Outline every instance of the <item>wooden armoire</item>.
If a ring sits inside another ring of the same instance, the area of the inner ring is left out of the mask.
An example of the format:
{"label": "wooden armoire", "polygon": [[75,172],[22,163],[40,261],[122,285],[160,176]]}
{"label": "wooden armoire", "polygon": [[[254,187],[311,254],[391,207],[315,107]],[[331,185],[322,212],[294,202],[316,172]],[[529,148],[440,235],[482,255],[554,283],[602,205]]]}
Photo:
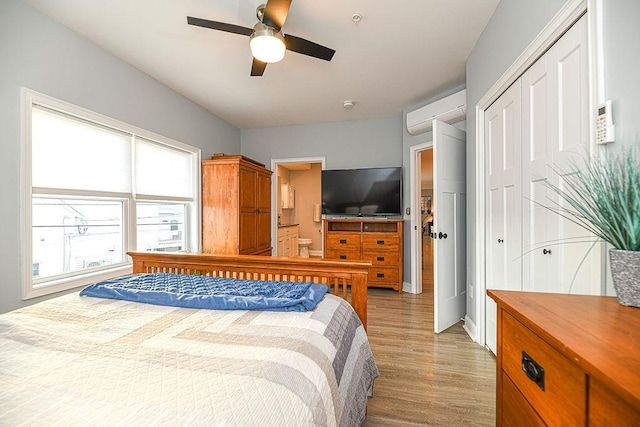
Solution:
{"label": "wooden armoire", "polygon": [[272,171],[266,169],[265,165],[240,155],[214,155],[210,160],[202,161],[202,253],[245,255],[271,255],[271,179]]}

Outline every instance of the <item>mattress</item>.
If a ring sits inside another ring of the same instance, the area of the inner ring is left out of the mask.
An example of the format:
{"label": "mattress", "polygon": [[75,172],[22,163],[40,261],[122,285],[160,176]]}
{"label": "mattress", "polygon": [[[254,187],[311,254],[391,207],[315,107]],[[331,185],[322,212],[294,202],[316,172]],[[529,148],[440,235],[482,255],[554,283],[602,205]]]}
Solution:
{"label": "mattress", "polygon": [[364,420],[366,403],[378,373],[364,329],[350,304],[329,293],[312,312],[233,311],[180,308],[81,296],[76,293],[49,300],[0,316],[0,425],[104,425],[345,426],[358,425]]}

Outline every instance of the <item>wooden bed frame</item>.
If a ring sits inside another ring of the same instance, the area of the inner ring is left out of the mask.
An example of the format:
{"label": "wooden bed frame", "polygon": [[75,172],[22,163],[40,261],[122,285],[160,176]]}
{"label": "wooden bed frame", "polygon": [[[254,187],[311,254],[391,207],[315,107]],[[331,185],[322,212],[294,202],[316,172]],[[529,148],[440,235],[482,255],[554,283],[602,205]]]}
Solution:
{"label": "wooden bed frame", "polygon": [[[354,262],[347,262],[317,259],[273,257],[242,255],[223,255],[147,252],[126,252],[133,260],[133,273],[152,273],[159,272],[256,280],[310,282],[326,284],[335,295],[340,295],[351,304],[362,322],[365,329],[367,328],[367,277],[371,265],[370,261]],[[347,284],[351,288],[350,296],[347,292]]]}

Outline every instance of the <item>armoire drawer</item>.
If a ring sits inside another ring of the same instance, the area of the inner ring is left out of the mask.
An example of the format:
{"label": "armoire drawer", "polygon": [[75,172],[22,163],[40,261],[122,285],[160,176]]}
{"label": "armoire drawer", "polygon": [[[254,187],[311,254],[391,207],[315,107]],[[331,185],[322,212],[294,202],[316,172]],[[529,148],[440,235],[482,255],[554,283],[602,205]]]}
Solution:
{"label": "armoire drawer", "polygon": [[502,311],[502,365],[504,372],[510,379],[518,390],[548,425],[586,425],[586,374],[558,352],[546,342],[505,311]]}

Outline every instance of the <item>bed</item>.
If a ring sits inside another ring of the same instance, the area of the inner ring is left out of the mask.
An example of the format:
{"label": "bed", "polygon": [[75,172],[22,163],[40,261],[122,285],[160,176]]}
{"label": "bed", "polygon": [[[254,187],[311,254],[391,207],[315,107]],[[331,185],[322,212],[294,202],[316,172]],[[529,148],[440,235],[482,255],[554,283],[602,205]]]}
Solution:
{"label": "bed", "polygon": [[272,425],[358,425],[364,420],[367,399],[371,394],[378,372],[366,335],[366,288],[369,263],[280,258],[186,254],[131,253],[135,273],[171,273],[244,279],[325,283],[331,289],[311,312],[278,312],[254,310],[213,310],[184,308],[102,298],[81,297],[77,292],[52,299],[0,316],[0,425],[223,425],[227,426]]}

